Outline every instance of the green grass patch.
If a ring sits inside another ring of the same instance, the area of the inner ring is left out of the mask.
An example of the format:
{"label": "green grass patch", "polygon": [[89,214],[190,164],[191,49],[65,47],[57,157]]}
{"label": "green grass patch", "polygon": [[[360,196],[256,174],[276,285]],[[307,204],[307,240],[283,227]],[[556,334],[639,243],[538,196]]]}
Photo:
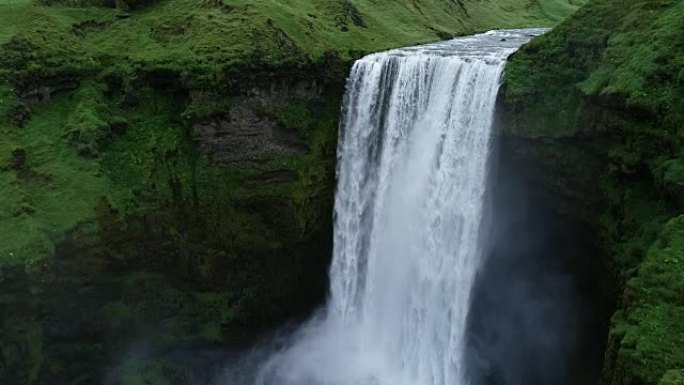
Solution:
{"label": "green grass patch", "polygon": [[[94,218],[94,205],[99,198],[108,194],[109,186],[101,174],[98,162],[79,156],[69,144],[66,128],[75,107],[73,100],[76,94],[64,94],[57,97],[51,105],[35,106],[32,118],[21,128],[12,126],[3,128],[0,150],[5,166],[0,173],[0,194],[3,198],[0,202],[0,261],[4,264],[33,267],[52,255],[54,246],[68,230],[83,222],[91,222]],[[8,167],[8,163],[16,163],[16,153],[25,152],[26,161],[20,165]]]}
{"label": "green grass patch", "polygon": [[321,60],[331,52],[344,59],[355,57],[361,53],[426,42],[487,29],[508,27],[551,26],[574,11],[578,5],[564,0],[538,0],[526,4],[511,0],[447,2],[439,0],[420,0],[408,2],[383,2],[360,0],[347,3],[336,0],[258,0],[165,0],[138,7],[131,11],[71,1],[59,1],[48,7],[35,2],[1,0],[0,5],[0,51],[4,51],[0,64],[9,79],[51,76],[60,72],[80,73],[105,68],[113,72],[124,72],[128,69],[161,69],[183,74],[186,78],[210,83],[225,80],[225,73],[234,65],[261,66],[296,66]]}
{"label": "green grass patch", "polygon": [[636,276],[628,282],[625,295],[628,307],[614,317],[612,333],[622,336],[619,353],[630,367],[647,384],[656,384],[671,369],[679,369],[684,362],[684,252],[684,215],[670,221],[663,229],[658,239],[650,249]]}

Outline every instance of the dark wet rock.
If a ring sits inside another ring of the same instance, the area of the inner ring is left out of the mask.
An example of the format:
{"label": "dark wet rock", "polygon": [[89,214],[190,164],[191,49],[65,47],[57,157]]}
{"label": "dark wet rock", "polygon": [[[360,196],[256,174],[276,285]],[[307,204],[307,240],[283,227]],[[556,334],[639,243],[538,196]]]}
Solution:
{"label": "dark wet rock", "polygon": [[279,127],[274,121],[266,117],[259,117],[253,110],[246,106],[238,106],[232,109],[229,118],[197,123],[192,126],[194,139],[199,143],[199,149],[203,152],[209,154],[212,159],[221,162],[227,162],[245,160],[260,161],[303,152],[303,145],[295,136]]}
{"label": "dark wet rock", "polygon": [[[242,91],[227,112],[215,113],[206,118],[200,118],[192,124],[192,134],[199,146],[200,151],[210,156],[214,161],[221,162],[248,161],[264,161],[274,159],[278,157],[306,153],[306,145],[298,135],[278,122],[274,114],[279,108],[284,108],[295,99],[315,102],[322,92],[322,87],[315,81],[307,81],[271,83],[269,88],[256,87]],[[205,103],[208,96],[200,91],[191,91],[190,98],[197,104]]]}
{"label": "dark wet rock", "polygon": [[11,165],[13,169],[18,170],[22,169],[26,166],[27,158],[27,153],[25,149],[21,148],[17,148],[12,151],[12,161]]}
{"label": "dark wet rock", "polygon": [[77,81],[66,79],[57,79],[55,80],[47,80],[37,85],[30,87],[22,92],[20,95],[21,100],[27,105],[33,105],[41,103],[47,103],[51,101],[53,94],[60,91],[71,90],[78,88],[79,84]]}

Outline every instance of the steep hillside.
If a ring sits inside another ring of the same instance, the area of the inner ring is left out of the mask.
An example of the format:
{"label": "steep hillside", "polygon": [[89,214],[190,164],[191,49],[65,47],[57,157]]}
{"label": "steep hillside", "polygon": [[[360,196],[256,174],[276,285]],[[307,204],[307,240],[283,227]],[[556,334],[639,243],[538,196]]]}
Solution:
{"label": "steep hillside", "polygon": [[[352,59],[371,51],[425,42],[497,27],[550,26],[574,11],[581,1],[547,0],[356,0],[159,0],[0,0],[0,191],[0,383],[59,384],[126,383],[181,384],[203,371],[184,361],[182,365],[168,357],[179,350],[204,351],[212,346],[241,345],[255,332],[305,312],[325,297],[325,272],[330,253],[333,184],[337,123],[346,74]],[[145,341],[131,347],[130,341]]]}
{"label": "steep hillside", "polygon": [[514,56],[508,68],[505,96],[507,137],[521,158],[535,170],[529,175],[542,186],[540,195],[554,201],[559,210],[584,219],[596,227],[615,280],[624,291],[619,294],[618,310],[612,318],[603,379],[604,385],[647,384],[678,384],[684,381],[684,240],[684,172],[684,2],[675,0],[641,1],[593,0],[550,33],[534,41]]}

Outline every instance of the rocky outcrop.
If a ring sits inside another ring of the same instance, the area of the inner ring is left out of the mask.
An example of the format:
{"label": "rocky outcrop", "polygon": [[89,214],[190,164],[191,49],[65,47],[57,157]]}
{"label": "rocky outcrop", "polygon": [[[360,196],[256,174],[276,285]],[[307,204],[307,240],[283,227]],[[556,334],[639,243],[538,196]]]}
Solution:
{"label": "rocky outcrop", "polygon": [[19,95],[24,104],[28,106],[34,105],[40,103],[46,103],[50,102],[53,94],[60,91],[71,90],[78,88],[79,84],[78,82],[72,79],[56,78],[58,79],[51,79],[41,80],[38,85],[30,86]]}
{"label": "rocky outcrop", "polygon": [[237,106],[232,108],[227,118],[200,122],[192,124],[194,139],[198,142],[200,151],[204,152],[217,161],[222,162],[247,161],[247,160],[258,161],[270,160],[280,156],[294,155],[302,152],[302,143],[298,141],[297,137],[280,128],[275,122],[267,118],[261,118],[256,115],[253,110],[245,106]]}
{"label": "rocky outcrop", "polygon": [[[288,108],[293,101],[299,102],[305,105],[310,104],[321,98],[323,87],[314,80],[294,82],[283,80],[274,83],[268,88],[250,88],[232,97],[228,111],[214,112],[207,117],[193,117],[196,121],[192,123],[192,138],[197,141],[199,150],[208,155],[214,160],[222,163],[240,161],[267,161],[280,157],[301,154],[306,151],[305,143],[299,138],[295,127],[285,127],[277,119],[277,112]],[[196,106],[207,102],[212,96],[205,95],[200,91],[190,92],[191,103]]]}

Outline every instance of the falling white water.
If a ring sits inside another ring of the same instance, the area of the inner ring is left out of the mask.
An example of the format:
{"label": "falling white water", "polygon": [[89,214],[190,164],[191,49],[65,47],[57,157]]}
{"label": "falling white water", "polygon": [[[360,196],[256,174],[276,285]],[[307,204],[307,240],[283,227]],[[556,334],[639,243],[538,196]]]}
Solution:
{"label": "falling white water", "polygon": [[465,332],[472,287],[482,256],[480,238],[494,106],[506,57],[543,29],[495,31],[436,44],[401,49],[370,55],[356,62],[349,77],[338,150],[338,185],[335,206],[334,237],[334,256],[330,271],[331,293],[326,313],[302,327],[291,344],[267,360],[256,379],[261,385],[459,385],[467,383],[464,365]]}

